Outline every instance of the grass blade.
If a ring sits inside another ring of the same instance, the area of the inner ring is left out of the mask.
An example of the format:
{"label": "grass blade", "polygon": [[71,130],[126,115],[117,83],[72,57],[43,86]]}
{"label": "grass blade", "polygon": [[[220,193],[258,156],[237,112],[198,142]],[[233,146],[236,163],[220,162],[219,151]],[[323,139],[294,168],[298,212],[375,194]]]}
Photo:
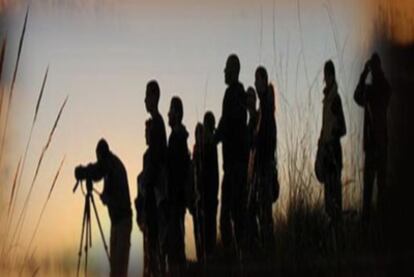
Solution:
{"label": "grass blade", "polygon": [[41,89],[37,102],[35,110],[35,112],[33,120],[33,125],[36,121],[39,109],[43,94],[47,79],[48,76],[49,66],[48,66],[45,73]]}
{"label": "grass blade", "polygon": [[8,209],[8,216],[10,216],[10,212],[14,197],[15,194],[15,190],[19,173],[20,169],[21,161],[21,157],[19,160],[15,174],[13,183],[11,192],[9,204]]}
{"label": "grass blade", "polygon": [[68,95],[64,101],[60,109],[56,119],[50,133],[47,141],[44,147],[43,148],[37,164],[36,168],[30,187],[29,191],[25,199],[21,213],[20,213],[15,232],[11,241],[12,245],[13,245],[17,235],[17,240],[18,242],[19,238],[23,225],[28,205],[38,174],[43,161],[43,159],[51,143],[54,134],[59,122],[64,109],[68,99]]}
{"label": "grass blade", "polygon": [[[15,66],[11,85],[10,90],[8,102],[6,114],[5,125],[4,130],[2,136],[0,152],[0,166],[2,161],[3,156],[5,139],[7,133],[8,121],[13,93],[14,88],[18,70],[19,66],[20,59],[23,46],[24,38],[26,30],[27,23],[29,11],[29,5],[26,12],[26,13],[23,27],[19,43],[19,45],[16,62]],[[1,114],[1,109],[0,112]]]}
{"label": "grass blade", "polygon": [[36,235],[42,219],[48,203],[50,199],[52,193],[56,184],[62,168],[65,160],[65,155],[62,159],[58,169],[52,182],[52,184],[46,199],[44,203],[40,214],[33,233],[28,246],[27,255],[29,254],[31,246],[32,246],[34,239]]}
{"label": "grass blade", "polygon": [[12,80],[10,91],[9,106],[11,101],[15,84],[16,79],[19,66],[20,56],[21,58],[21,53],[23,46],[24,38],[26,30],[27,23],[29,11],[29,6],[26,11],[26,13],[23,27],[19,43],[18,52]]}
{"label": "grass blade", "polygon": [[[46,70],[45,74],[41,88],[37,102],[37,104],[35,110],[34,117],[30,131],[28,140],[26,145],[25,150],[23,157],[23,160],[19,174],[18,180],[15,192],[16,197],[16,199],[19,194],[19,192],[21,185],[21,181],[25,166],[28,152],[32,137],[33,131],[36,121],[40,105],[45,87],[47,79],[49,69],[49,65]],[[13,205],[11,208],[11,213],[9,213],[12,217],[13,218],[15,207],[16,201],[14,201]]]}
{"label": "grass blade", "polygon": [[7,38],[4,38],[3,41],[1,49],[0,58],[0,82],[2,78],[3,67],[4,59],[5,55],[6,45]]}
{"label": "grass blade", "polygon": [[[15,197],[15,190],[19,173],[20,169],[21,161],[21,157],[20,157],[16,170],[12,187],[9,203],[7,217],[7,222],[6,226],[5,239],[3,240],[7,241],[7,237],[8,237],[11,225],[12,219],[10,216],[10,211],[14,201]],[[4,244],[2,249],[0,259],[4,257],[5,249],[5,244]]]}
{"label": "grass blade", "polygon": [[0,56],[0,90],[1,88],[0,95],[0,117],[1,119],[2,105],[3,107],[4,91],[3,86],[1,86],[2,75],[3,71],[3,66],[5,54],[7,37],[3,40]]}

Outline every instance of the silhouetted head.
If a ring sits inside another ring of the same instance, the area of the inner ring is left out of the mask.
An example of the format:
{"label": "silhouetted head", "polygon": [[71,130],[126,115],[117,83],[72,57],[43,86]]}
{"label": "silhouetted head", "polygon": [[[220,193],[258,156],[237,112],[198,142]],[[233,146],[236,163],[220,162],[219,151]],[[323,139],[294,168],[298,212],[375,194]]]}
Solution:
{"label": "silhouetted head", "polygon": [[205,129],[211,132],[213,132],[215,128],[215,119],[214,115],[211,111],[207,111],[204,116],[203,122],[204,126]]}
{"label": "silhouetted head", "polygon": [[333,62],[330,60],[329,60],[325,63],[324,68],[324,78],[326,86],[326,87],[330,88],[335,82],[336,81],[335,72],[335,68]]}
{"label": "silhouetted head", "polygon": [[147,83],[145,99],[145,104],[147,112],[152,113],[158,110],[158,104],[160,96],[160,89],[158,84],[156,80],[152,80]]}
{"label": "silhouetted head", "polygon": [[246,92],[247,104],[247,108],[249,112],[250,113],[256,110],[256,101],[257,103],[256,93],[253,87],[249,86]]}
{"label": "silhouetted head", "polygon": [[227,85],[231,85],[237,83],[239,78],[240,68],[240,62],[238,57],[236,54],[232,54],[228,57],[224,71],[225,75],[225,82]]}
{"label": "silhouetted head", "polygon": [[97,161],[100,163],[104,162],[107,158],[109,156],[110,152],[109,146],[105,139],[101,138],[98,143],[96,147],[96,151]]}
{"label": "silhouetted head", "polygon": [[145,133],[146,145],[149,145],[151,137],[150,138],[150,133],[152,122],[151,118],[150,120],[149,118],[147,121],[146,119],[145,126]]}
{"label": "silhouetted head", "polygon": [[378,53],[375,52],[371,57],[370,62],[370,66],[373,77],[376,78],[382,71],[381,61],[379,56]]}
{"label": "silhouetted head", "polygon": [[168,114],[168,118],[169,126],[172,127],[173,127],[181,123],[183,118],[183,106],[182,102],[180,98],[176,96],[175,96],[171,99],[170,108]]}
{"label": "silhouetted head", "polygon": [[255,77],[255,84],[256,90],[258,94],[259,98],[262,98],[266,92],[268,88],[268,75],[266,70],[263,66],[259,66],[256,70]]}
{"label": "silhouetted head", "polygon": [[195,141],[197,145],[201,145],[203,138],[203,126],[200,122],[198,123],[197,124],[195,130]]}

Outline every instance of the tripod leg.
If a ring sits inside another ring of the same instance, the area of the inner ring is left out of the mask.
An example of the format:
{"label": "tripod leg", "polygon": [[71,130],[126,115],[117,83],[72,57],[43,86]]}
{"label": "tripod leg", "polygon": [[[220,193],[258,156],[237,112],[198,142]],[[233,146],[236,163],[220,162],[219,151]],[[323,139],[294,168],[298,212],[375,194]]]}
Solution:
{"label": "tripod leg", "polygon": [[91,230],[90,213],[90,204],[88,196],[86,198],[87,203],[86,214],[86,232],[85,237],[86,235],[85,250],[85,266],[84,268],[85,276],[87,276],[88,256],[88,249],[90,246],[90,234]]}
{"label": "tripod leg", "polygon": [[96,206],[93,195],[92,194],[90,198],[94,209],[94,210],[98,225],[103,242],[104,246],[107,256],[109,262],[110,264],[110,257],[108,248],[104,235],[102,227],[98,214]]}
{"label": "tripod leg", "polygon": [[81,259],[82,253],[83,242],[86,226],[86,221],[87,217],[86,212],[86,199],[85,202],[83,215],[82,224],[81,234],[79,250],[78,255],[77,275],[78,276],[79,276],[80,268]]}
{"label": "tripod leg", "polygon": [[92,226],[91,221],[90,210],[91,212],[90,205],[90,200],[91,194],[89,195],[88,208],[88,214],[89,230],[89,234],[88,232],[89,238],[89,246],[91,249],[92,245]]}

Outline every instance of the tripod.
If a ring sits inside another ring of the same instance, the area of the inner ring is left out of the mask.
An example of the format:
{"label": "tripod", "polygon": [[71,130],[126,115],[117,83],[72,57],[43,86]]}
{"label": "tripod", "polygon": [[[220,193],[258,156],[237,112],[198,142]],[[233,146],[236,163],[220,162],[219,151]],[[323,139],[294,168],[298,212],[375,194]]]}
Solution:
{"label": "tripod", "polygon": [[[84,272],[85,276],[87,275],[88,255],[88,248],[92,247],[92,237],[91,212],[91,202],[93,207],[96,218],[102,239],[107,257],[110,263],[110,256],[108,251],[108,247],[105,239],[101,224],[92,192],[93,192],[92,180],[88,179],[86,181],[86,191],[84,209],[83,215],[81,235],[78,255],[77,274],[79,277],[82,254],[82,248],[84,248],[85,254]],[[81,182],[81,181],[78,179],[73,189],[74,193]]]}

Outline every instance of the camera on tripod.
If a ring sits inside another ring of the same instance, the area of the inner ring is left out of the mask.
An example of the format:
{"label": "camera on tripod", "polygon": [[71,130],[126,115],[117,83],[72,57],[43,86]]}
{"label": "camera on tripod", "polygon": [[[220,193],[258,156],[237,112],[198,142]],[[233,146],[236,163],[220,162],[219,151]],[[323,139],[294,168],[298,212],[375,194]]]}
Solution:
{"label": "camera on tripod", "polygon": [[93,181],[91,177],[88,173],[89,169],[88,171],[89,166],[84,166],[80,165],[75,168],[75,175],[76,181],[75,185],[73,189],[73,193],[75,193],[78,187],[84,179],[85,181],[86,179],[86,186],[87,192],[92,192],[93,188]]}
{"label": "camera on tripod", "polygon": [[81,165],[75,168],[75,173],[76,183],[73,189],[74,194],[84,179],[86,182],[86,190],[84,207],[82,223],[81,235],[78,256],[77,276],[79,277],[82,254],[84,249],[85,258],[84,267],[85,276],[87,275],[88,255],[88,250],[92,245],[92,237],[91,212],[91,205],[96,218],[103,243],[106,254],[110,263],[110,258],[107,244],[104,235],[96,206],[93,195],[93,179],[89,174],[91,165],[85,167]]}

